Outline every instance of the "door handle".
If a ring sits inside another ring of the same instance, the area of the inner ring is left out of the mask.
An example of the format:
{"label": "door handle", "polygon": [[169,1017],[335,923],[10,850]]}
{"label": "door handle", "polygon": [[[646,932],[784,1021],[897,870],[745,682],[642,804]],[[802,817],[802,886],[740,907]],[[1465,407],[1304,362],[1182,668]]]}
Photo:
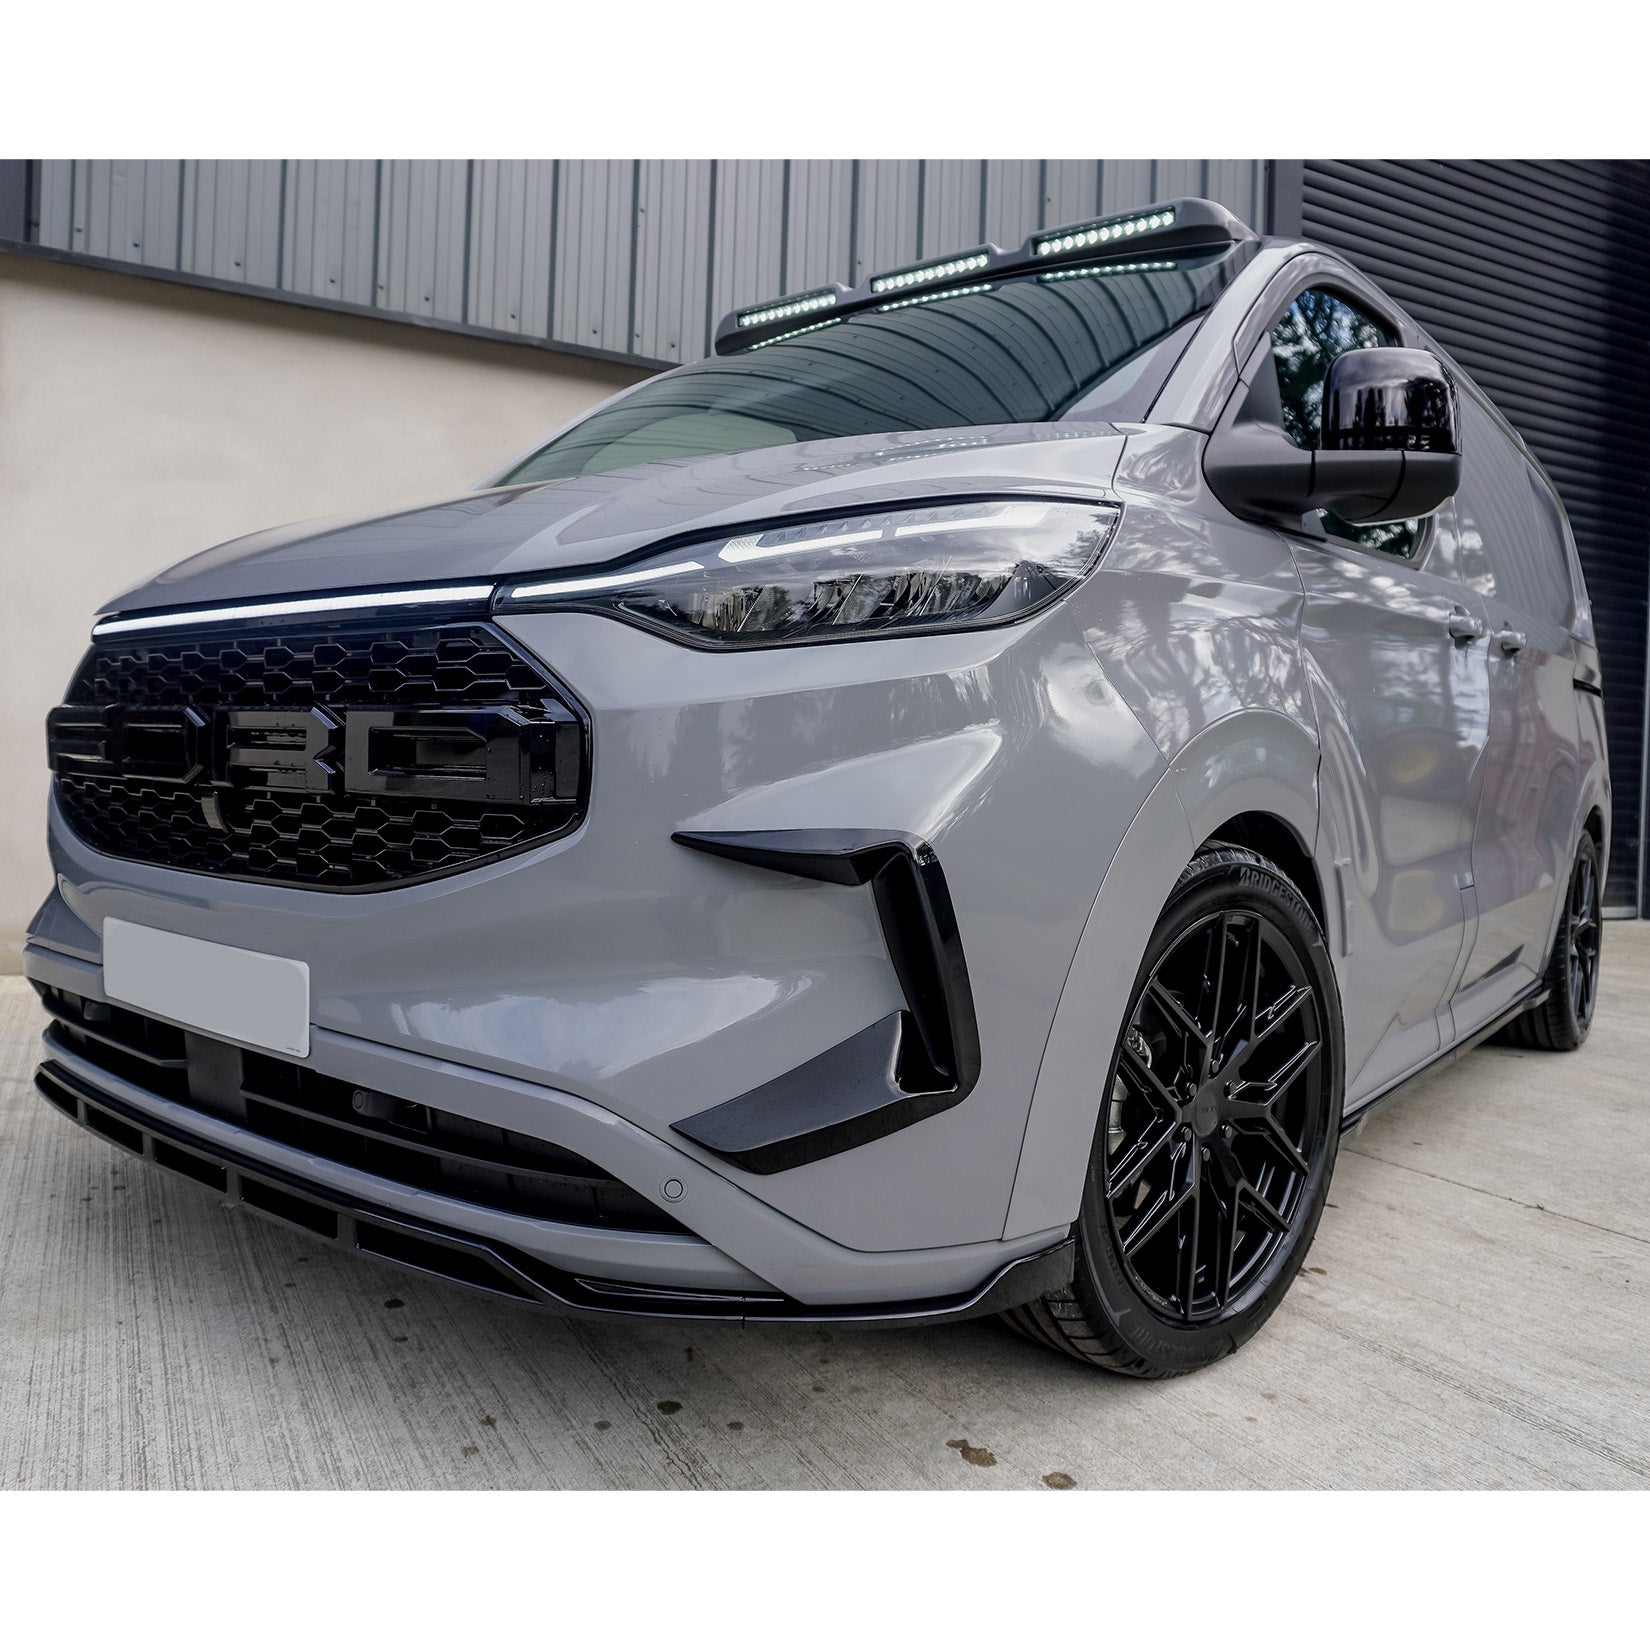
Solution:
{"label": "door handle", "polygon": [[1486,623],[1461,607],[1456,607],[1451,610],[1448,620],[1448,631],[1451,637],[1457,641],[1467,643],[1480,639],[1486,634]]}
{"label": "door handle", "polygon": [[1523,649],[1527,643],[1527,636],[1525,632],[1510,628],[1503,628],[1496,632],[1494,639],[1505,655],[1515,655]]}

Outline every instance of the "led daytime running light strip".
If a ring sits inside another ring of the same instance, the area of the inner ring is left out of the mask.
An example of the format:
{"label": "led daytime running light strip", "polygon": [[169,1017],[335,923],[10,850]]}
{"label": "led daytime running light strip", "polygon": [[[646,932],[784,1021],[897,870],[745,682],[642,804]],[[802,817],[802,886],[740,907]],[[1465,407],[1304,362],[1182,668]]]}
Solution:
{"label": "led daytime running light strip", "polygon": [[985,293],[993,290],[993,284],[989,282],[934,292],[919,294],[895,300],[877,306],[877,313],[885,313],[916,305],[924,304],[971,294]]}
{"label": "led daytime running light strip", "polygon": [[871,282],[871,292],[878,294],[902,289],[971,272],[986,267],[990,257],[984,251],[874,277]]}
{"label": "led daytime running light strip", "polygon": [[494,593],[492,584],[466,585],[330,595],[313,598],[248,603],[207,609],[177,610],[134,617],[105,620],[93,625],[93,638],[164,628],[203,625],[306,614],[329,614],[350,610],[485,602]]}
{"label": "led daytime running light strip", "polygon": [[1040,282],[1054,282],[1093,276],[1105,276],[1127,273],[1173,271],[1179,266],[1172,260],[1155,261],[1058,269],[1041,272],[1037,278]]}
{"label": "led daytime running light strip", "polygon": [[804,294],[796,298],[739,313],[736,324],[741,328],[756,327],[787,318],[832,307],[837,303],[837,295],[834,290],[825,289]]}
{"label": "led daytime running light strip", "polygon": [[1147,214],[1075,227],[1036,241],[1034,251],[1040,258],[1172,227],[1176,215],[1171,208]]}
{"label": "led daytime running light strip", "polygon": [[703,563],[690,560],[661,567],[649,567],[627,573],[616,573],[553,581],[515,587],[508,592],[505,599],[511,601],[540,597],[572,595],[654,581],[679,574],[703,570]]}
{"label": "led daytime running light strip", "polygon": [[759,340],[749,345],[746,353],[796,338],[803,335],[841,324],[845,317],[831,317],[803,327],[787,331],[769,338]]}

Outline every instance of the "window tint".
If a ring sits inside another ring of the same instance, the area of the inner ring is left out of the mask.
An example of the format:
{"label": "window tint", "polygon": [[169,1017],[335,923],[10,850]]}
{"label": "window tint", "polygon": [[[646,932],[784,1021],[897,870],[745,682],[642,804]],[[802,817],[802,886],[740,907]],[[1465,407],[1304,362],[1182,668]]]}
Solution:
{"label": "window tint", "polygon": [[1330,363],[1347,350],[1396,344],[1397,338],[1387,328],[1344,298],[1327,291],[1311,289],[1298,296],[1272,330],[1273,354],[1277,369],[1285,432],[1296,446],[1314,450],[1320,445],[1323,390]]}
{"label": "window tint", "polygon": [[1557,622],[1566,624],[1570,622],[1575,593],[1571,578],[1572,552],[1561,505],[1554,494],[1532,468],[1527,473],[1536,506],[1541,593],[1546,603],[1543,616],[1556,616]]}
{"label": "window tint", "polygon": [[1463,553],[1482,557],[1493,572],[1495,595],[1528,617],[1562,625],[1568,618],[1570,596],[1566,549],[1555,506],[1550,504],[1544,518],[1537,505],[1538,491],[1542,493],[1518,447],[1473,395],[1462,393],[1460,403],[1464,464],[1463,481],[1457,497],[1457,515]]}
{"label": "window tint", "polygon": [[1138,265],[1053,270],[958,291],[922,295],[807,326],[766,344],[669,372],[586,419],[516,467],[506,483],[549,480],[636,465],[838,437],[1050,420],[1063,416],[1141,419],[1194,324],[1249,256],[1247,248]]}
{"label": "window tint", "polygon": [[[1315,451],[1321,443],[1321,418],[1324,386],[1331,361],[1348,350],[1398,344],[1397,334],[1349,300],[1323,289],[1310,289],[1299,295],[1272,329],[1272,351],[1278,379],[1284,431],[1296,446]],[[1419,523],[1414,521],[1356,527],[1325,511],[1318,513],[1326,532],[1372,549],[1407,558],[1413,555],[1419,540]]]}

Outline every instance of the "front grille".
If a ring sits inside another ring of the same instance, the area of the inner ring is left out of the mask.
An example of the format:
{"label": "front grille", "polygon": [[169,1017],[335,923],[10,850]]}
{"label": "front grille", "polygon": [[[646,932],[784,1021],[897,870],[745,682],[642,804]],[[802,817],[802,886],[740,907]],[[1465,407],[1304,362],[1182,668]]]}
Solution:
{"label": "front grille", "polygon": [[62,817],[77,835],[103,853],[177,869],[307,887],[359,891],[447,873],[551,839],[572,830],[583,816],[589,765],[589,725],[571,697],[489,625],[467,622],[402,628],[324,627],[113,640],[93,646],[48,724],[48,743]]}
{"label": "front grille", "polygon": [[478,1206],[575,1225],[652,1233],[681,1233],[687,1228],[583,1156],[539,1138],[353,1084],[273,1056],[256,1053],[127,1010],[44,985],[36,985],[50,1014],[57,1043],[103,1071],[204,1115],[226,1120],[260,1138],[302,1150],[327,1161]]}

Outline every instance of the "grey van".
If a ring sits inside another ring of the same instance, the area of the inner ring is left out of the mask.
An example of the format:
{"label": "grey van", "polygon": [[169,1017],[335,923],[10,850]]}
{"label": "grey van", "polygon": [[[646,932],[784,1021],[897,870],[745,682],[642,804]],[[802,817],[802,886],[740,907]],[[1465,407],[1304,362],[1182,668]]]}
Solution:
{"label": "grey van", "polygon": [[1128,1375],[1175,1375],[1235,1350],[1277,1307],[1312,1243],[1343,1131],[1417,1075],[1497,1032],[1547,1050],[1577,1047],[1594,1013],[1610,800],[1598,655],[1574,542],[1551,482],[1486,398],[1398,306],[1334,254],[1257,235],[1216,204],[1186,198],[755,305],[724,321],[712,356],[622,392],[459,497],[388,517],[267,532],[196,555],[110,604],[48,728],[54,887],[30,927],[25,966],[52,1016],[37,1084],[52,1106],[115,1145],[318,1237],[515,1300],[590,1314],[916,1324],[998,1313],[1037,1342]]}

